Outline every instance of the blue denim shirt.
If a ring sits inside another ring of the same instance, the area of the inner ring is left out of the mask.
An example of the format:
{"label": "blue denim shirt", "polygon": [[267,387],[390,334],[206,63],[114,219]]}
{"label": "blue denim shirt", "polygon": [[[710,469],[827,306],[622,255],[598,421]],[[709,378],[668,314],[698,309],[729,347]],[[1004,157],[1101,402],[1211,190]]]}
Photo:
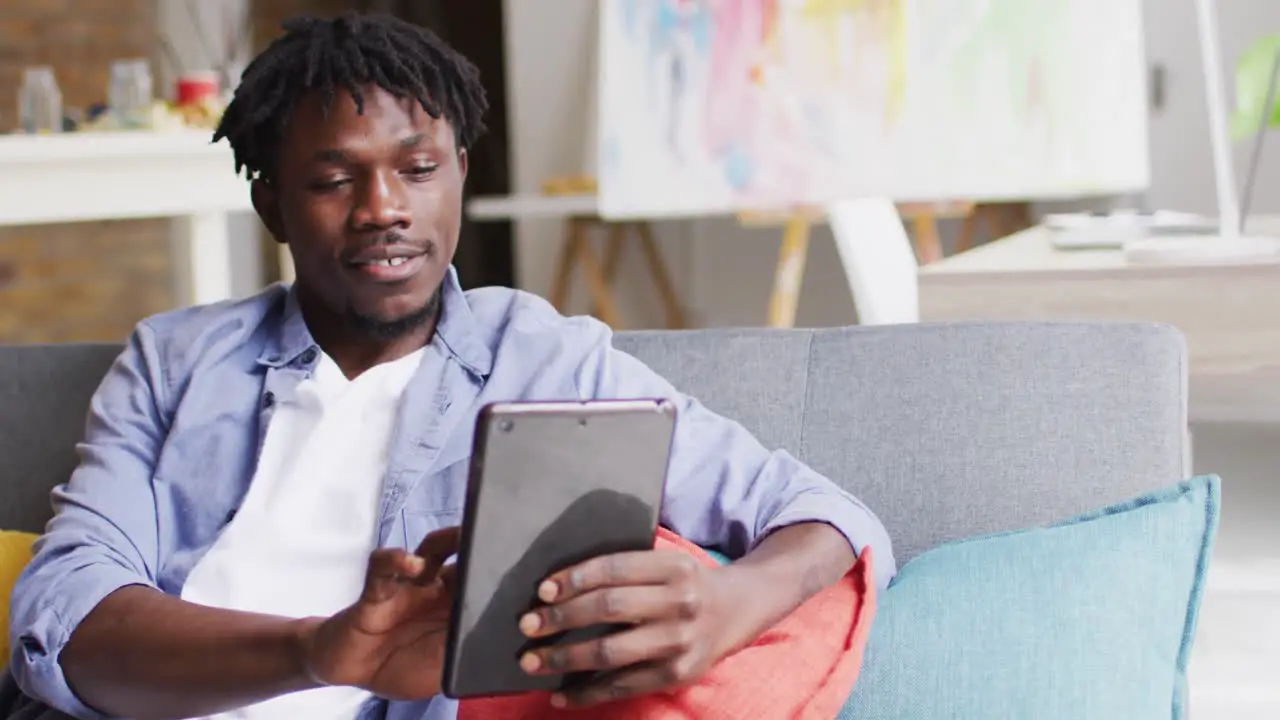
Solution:
{"label": "blue denim shirt", "polygon": [[[141,322],[93,397],[76,472],[52,496],[56,512],[14,592],[11,615],[12,673],[26,694],[81,719],[101,717],[71,693],[57,660],[72,631],[105,596],[124,585],[148,585],[177,597],[189,573],[245,498],[272,413],[312,371],[320,353],[287,286],[275,286],[252,298],[169,312]],[[378,544],[412,549],[427,532],[461,523],[474,423],[481,405],[497,400],[668,397],[677,401],[677,428],[662,515],[663,524],[695,542],[739,557],[774,528],[807,521],[827,522],[846,535],[856,550],[873,545],[882,586],[894,572],[890,543],[883,525],[867,508],[785,452],[767,450],[738,424],[712,413],[632,357],[612,348],[610,329],[592,318],[564,318],[542,299],[522,292],[492,287],[463,293],[452,270],[446,279],[439,327],[402,401],[392,442],[377,531]],[[362,717],[447,718],[456,715],[455,703],[440,697],[421,703],[369,702]]]}

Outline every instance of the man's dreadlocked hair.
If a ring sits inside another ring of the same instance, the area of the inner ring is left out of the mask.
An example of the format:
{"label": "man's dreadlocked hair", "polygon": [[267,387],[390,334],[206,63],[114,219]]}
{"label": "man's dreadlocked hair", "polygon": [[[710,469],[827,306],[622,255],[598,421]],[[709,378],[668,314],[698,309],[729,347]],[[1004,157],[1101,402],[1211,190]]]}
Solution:
{"label": "man's dreadlocked hair", "polygon": [[233,148],[237,175],[243,170],[248,178],[272,177],[281,140],[298,100],[312,90],[323,93],[327,111],[339,89],[350,93],[360,113],[365,108],[361,88],[373,84],[398,97],[415,99],[433,118],[443,117],[452,125],[459,150],[469,148],[484,132],[483,116],[489,105],[476,67],[429,30],[388,15],[348,13],[334,19],[303,17],[284,23],[285,33],[248,65],[214,135],[214,142],[226,137]]}

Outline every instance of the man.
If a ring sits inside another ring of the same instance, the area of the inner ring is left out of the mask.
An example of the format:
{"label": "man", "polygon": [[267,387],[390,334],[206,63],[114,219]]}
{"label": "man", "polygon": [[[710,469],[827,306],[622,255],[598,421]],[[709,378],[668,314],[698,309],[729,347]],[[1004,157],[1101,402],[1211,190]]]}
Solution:
{"label": "man", "polygon": [[679,403],[679,417],[662,523],[695,543],[720,548],[740,561],[716,571],[702,570],[683,555],[654,551],[599,558],[548,579],[539,590],[550,607],[519,622],[531,637],[610,620],[630,627],[609,639],[531,653],[520,661],[528,672],[606,669],[605,680],[554,703],[583,706],[687,683],[847,573],[861,549],[873,546],[882,585],[893,572],[888,537],[872,512],[784,452],[769,452],[739,426],[680,394],[638,361],[611,348],[609,329],[591,319],[562,317],[537,297],[501,288],[462,292],[450,264],[458,241],[467,151],[481,133],[486,100],[475,67],[426,31],[384,16],[297,21],[248,68],[215,137],[229,139],[263,224],[293,253],[298,280],[244,301],[181,310],[142,321],[93,399],[78,470],[53,494],[56,512],[13,598],[13,675],[25,693],[21,717],[40,717],[46,705],[77,717],[447,718],[457,706],[438,695],[449,599],[440,564],[455,551],[473,426],[478,408],[491,400],[670,396]]}

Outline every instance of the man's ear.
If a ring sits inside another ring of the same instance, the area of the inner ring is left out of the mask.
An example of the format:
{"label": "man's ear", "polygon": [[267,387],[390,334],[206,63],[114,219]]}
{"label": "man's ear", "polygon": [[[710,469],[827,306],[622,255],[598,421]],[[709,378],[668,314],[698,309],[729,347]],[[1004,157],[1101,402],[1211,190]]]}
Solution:
{"label": "man's ear", "polygon": [[262,222],[275,241],[281,244],[287,244],[287,239],[283,230],[278,195],[276,190],[269,181],[262,178],[255,178],[251,184],[251,197],[254,208]]}
{"label": "man's ear", "polygon": [[469,157],[466,149],[464,148],[459,150],[458,155],[458,161],[461,181],[465,183],[467,177],[469,161]]}

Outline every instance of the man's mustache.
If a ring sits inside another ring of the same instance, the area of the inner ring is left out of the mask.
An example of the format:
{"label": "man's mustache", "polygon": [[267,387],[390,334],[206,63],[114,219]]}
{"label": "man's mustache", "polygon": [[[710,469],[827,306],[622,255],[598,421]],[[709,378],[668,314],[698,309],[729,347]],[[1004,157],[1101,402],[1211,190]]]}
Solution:
{"label": "man's mustache", "polygon": [[393,230],[363,239],[358,243],[345,249],[342,255],[343,262],[349,262],[361,253],[374,248],[385,246],[392,246],[414,250],[428,256],[434,256],[436,249],[435,244],[429,240],[415,240],[400,232]]}

